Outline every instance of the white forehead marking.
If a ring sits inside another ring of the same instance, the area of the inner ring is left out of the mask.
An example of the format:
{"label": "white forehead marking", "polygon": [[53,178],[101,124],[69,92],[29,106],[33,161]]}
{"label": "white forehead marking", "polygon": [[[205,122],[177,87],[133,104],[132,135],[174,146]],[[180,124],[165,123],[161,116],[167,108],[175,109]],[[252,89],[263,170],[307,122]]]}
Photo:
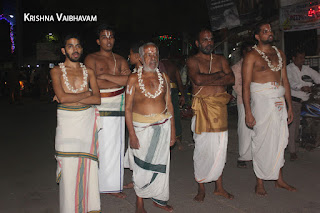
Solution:
{"label": "white forehead marking", "polygon": [[145,49],[145,52],[149,53],[153,53],[156,52],[156,48],[152,46],[148,47]]}
{"label": "white forehead marking", "polygon": [[112,36],[113,36],[111,31],[105,31],[106,38],[112,38]]}
{"label": "white forehead marking", "polygon": [[132,85],[130,90],[129,91],[129,86],[127,86],[126,94],[127,94],[131,95],[132,93],[133,87]]}

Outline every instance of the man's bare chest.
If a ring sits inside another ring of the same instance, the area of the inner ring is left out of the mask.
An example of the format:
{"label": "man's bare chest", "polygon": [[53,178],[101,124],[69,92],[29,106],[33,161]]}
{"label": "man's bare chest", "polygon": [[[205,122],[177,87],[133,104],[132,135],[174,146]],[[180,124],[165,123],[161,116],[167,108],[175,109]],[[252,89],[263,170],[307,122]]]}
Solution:
{"label": "man's bare chest", "polygon": [[82,72],[67,72],[66,76],[61,75],[61,77],[62,87],[66,90],[64,91],[68,91],[71,89],[77,89],[84,86],[88,84],[88,77],[84,76]]}
{"label": "man's bare chest", "polygon": [[148,78],[144,78],[144,82],[143,83],[146,90],[147,91],[152,92],[150,93],[154,93],[156,91],[160,91],[160,90],[162,91],[166,86],[164,80],[165,79],[161,79],[161,83],[160,80],[158,78],[152,77],[146,77]]}
{"label": "man's bare chest", "polygon": [[117,60],[109,59],[97,59],[96,61],[96,65],[95,70],[98,75],[101,74],[115,74],[119,72],[119,66],[116,61]]}
{"label": "man's bare chest", "polygon": [[278,56],[275,54],[267,54],[266,53],[267,59],[265,59],[261,56],[257,56],[255,63],[254,70],[254,71],[259,72],[266,72],[271,71],[271,67],[277,67],[279,63],[279,61],[282,65],[282,60],[279,60]]}
{"label": "man's bare chest", "polygon": [[222,71],[222,67],[221,63],[216,60],[212,60],[211,62],[209,61],[205,61],[203,60],[199,65],[199,67],[200,73],[207,74],[213,73],[217,72]]}

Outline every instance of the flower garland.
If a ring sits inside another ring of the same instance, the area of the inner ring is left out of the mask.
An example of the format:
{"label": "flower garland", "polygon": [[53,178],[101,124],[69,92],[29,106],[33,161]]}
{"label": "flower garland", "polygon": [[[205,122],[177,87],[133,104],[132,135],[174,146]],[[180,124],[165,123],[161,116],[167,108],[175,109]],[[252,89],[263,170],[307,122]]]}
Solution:
{"label": "flower garland", "polygon": [[272,46],[273,50],[274,48],[277,54],[278,60],[278,65],[275,67],[268,58],[264,52],[258,49],[257,45],[254,45],[253,47],[262,57],[267,63],[270,69],[274,72],[275,72],[279,71],[282,67],[282,58],[280,53],[276,47],[274,46]]}
{"label": "flower garland", "polygon": [[138,80],[139,86],[142,91],[142,92],[147,98],[151,98],[155,99],[157,97],[162,93],[163,83],[163,78],[158,68],[156,70],[158,77],[159,83],[158,90],[154,93],[156,94],[151,94],[151,93],[146,91],[145,86],[142,79],[142,67],[139,67],[138,72],[137,70]]}
{"label": "flower garland", "polygon": [[59,63],[59,67],[60,67],[63,74],[63,76],[64,82],[67,88],[74,93],[78,93],[80,91],[84,90],[84,89],[87,85],[88,72],[87,71],[86,67],[81,62],[80,65],[81,69],[82,67],[83,73],[83,82],[79,89],[74,89],[73,86],[70,85],[67,75],[66,69],[64,63]]}

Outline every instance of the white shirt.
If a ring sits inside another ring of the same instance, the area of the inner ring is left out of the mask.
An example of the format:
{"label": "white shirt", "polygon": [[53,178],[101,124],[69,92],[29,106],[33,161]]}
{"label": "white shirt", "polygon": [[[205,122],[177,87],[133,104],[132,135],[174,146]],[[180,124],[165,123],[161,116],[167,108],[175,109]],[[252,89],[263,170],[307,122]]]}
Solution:
{"label": "white shirt", "polygon": [[301,72],[300,69],[293,63],[291,63],[287,65],[287,74],[291,89],[291,95],[298,98],[302,99],[302,101],[307,101],[309,98],[310,93],[308,93],[301,91],[301,88],[305,86],[312,86],[312,82],[306,82],[302,80],[302,76],[306,75],[312,78],[312,79],[316,84],[320,84],[320,73],[319,73],[308,66],[304,65],[302,67]]}

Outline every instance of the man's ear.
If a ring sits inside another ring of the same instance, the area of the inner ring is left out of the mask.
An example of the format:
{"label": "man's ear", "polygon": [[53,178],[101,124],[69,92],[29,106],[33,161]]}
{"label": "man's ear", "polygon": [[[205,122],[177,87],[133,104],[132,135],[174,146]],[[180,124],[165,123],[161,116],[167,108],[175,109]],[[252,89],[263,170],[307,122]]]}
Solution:
{"label": "man's ear", "polygon": [[195,44],[198,48],[199,46],[199,41],[197,40],[196,39]]}
{"label": "man's ear", "polygon": [[260,41],[260,38],[258,34],[257,34],[254,36],[256,40]]}
{"label": "man's ear", "polygon": [[99,46],[100,46],[100,40],[98,38],[96,41]]}
{"label": "man's ear", "polygon": [[66,54],[65,48],[61,48],[61,51],[63,55],[67,55]]}

